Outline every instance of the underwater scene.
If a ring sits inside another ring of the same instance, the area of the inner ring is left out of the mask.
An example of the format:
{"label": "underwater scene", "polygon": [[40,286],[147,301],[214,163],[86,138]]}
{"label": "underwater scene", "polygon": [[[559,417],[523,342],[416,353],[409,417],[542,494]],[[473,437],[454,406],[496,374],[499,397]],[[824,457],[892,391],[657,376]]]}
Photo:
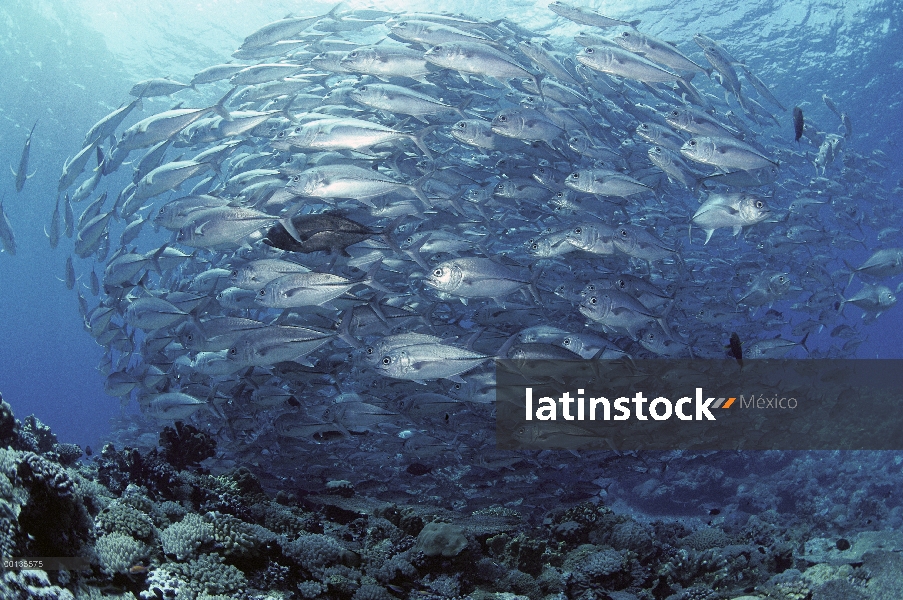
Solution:
{"label": "underwater scene", "polygon": [[895,307],[903,282],[903,12],[895,1],[560,2],[342,2],[7,0],[0,5],[0,151],[8,165],[0,190],[0,599],[675,600],[891,600],[903,598],[903,419],[898,416],[903,373],[903,313]]}

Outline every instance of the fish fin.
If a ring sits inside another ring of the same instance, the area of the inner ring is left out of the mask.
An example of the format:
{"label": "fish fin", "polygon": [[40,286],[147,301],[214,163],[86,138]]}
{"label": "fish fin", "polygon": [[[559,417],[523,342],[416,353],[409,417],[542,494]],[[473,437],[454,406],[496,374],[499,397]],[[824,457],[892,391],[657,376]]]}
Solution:
{"label": "fish fin", "polygon": [[850,270],[850,277],[848,281],[847,287],[852,283],[853,277],[854,279],[856,269],[845,259],[843,259],[843,262],[847,268],[848,269]]}
{"label": "fish fin", "polygon": [[233,86],[217,103],[210,108],[225,120],[227,121],[231,121],[232,117],[225,105],[227,101],[234,93],[238,88]]}
{"label": "fish fin", "polygon": [[502,360],[507,358],[507,354],[510,349],[518,339],[519,333],[515,333],[507,339],[497,352],[496,359]]}
{"label": "fish fin", "polygon": [[427,271],[430,269],[429,265],[422,257],[420,253],[421,249],[430,238],[430,236],[423,236],[420,241],[417,242],[406,250],[402,250],[402,252],[412,258],[416,263]]}
{"label": "fish fin", "polygon": [[9,167],[9,168],[12,174],[15,178],[18,178],[18,174],[13,168],[10,164]]}
{"label": "fish fin", "polygon": [[641,24],[641,20],[637,19],[638,20],[633,20],[628,22],[629,25],[631,25],[631,27],[636,28]]}
{"label": "fish fin", "polygon": [[374,262],[368,271],[365,277],[361,282],[370,287],[384,293],[389,294],[393,292],[374,279],[381,268],[383,260],[382,257]]}
{"label": "fish fin", "polygon": [[738,225],[733,227],[733,235],[736,236],[741,233],[743,227]]}
{"label": "fish fin", "polygon": [[425,137],[436,130],[440,126],[428,126],[417,133],[411,135],[411,139],[428,159],[432,160],[432,154],[424,141]]}
{"label": "fish fin", "polygon": [[225,420],[226,416],[222,409],[209,399],[204,405],[216,418]]}
{"label": "fish fin", "polygon": [[462,384],[466,384],[466,381],[458,375],[452,375],[452,376],[445,378],[455,383]]}
{"label": "fish fin", "polygon": [[710,230],[705,230],[706,234],[706,239],[704,243],[705,246],[708,243],[712,236],[715,230],[713,229],[708,229]]}
{"label": "fish fin", "polygon": [[162,270],[159,263],[159,260],[163,255],[169,244],[165,243],[160,246],[160,247],[149,259],[152,267],[158,275],[162,275]]}
{"label": "fish fin", "polygon": [[299,233],[297,229],[294,225],[292,221],[295,215],[278,220],[280,224],[283,226],[288,234],[296,241],[301,244],[303,244],[305,240],[303,236]]}
{"label": "fish fin", "polygon": [[431,209],[432,205],[422,188],[423,184],[431,178],[433,172],[430,172],[417,179],[413,183],[408,186],[411,190],[424,205],[427,209]]}

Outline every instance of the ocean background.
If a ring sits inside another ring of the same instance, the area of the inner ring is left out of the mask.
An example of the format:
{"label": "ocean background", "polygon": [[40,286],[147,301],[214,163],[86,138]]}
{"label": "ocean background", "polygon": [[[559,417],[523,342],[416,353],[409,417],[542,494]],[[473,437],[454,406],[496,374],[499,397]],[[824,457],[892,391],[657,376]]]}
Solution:
{"label": "ocean background", "polygon": [[[206,66],[228,61],[244,37],[261,26],[300,10],[310,15],[327,13],[332,3],[223,0],[128,2],[113,3],[96,0],[6,0],[0,4],[0,156],[15,169],[29,128],[37,121],[32,143],[29,171],[35,173],[18,195],[8,168],[0,178],[0,191],[19,246],[16,256],[0,255],[0,390],[20,419],[33,412],[64,441],[96,447],[110,434],[110,419],[131,409],[103,393],[104,377],[97,369],[104,352],[83,329],[75,294],[63,285],[64,265],[71,242],[65,239],[52,251],[45,234],[55,202],[57,181],[64,161],[80,149],[85,132],[99,119],[131,99],[127,92],[137,80],[166,76],[185,82]],[[701,32],[721,42],[732,54],[744,60],[786,107],[800,106],[808,119],[818,123],[837,123],[820,98],[826,93],[852,118],[854,133],[847,147],[866,155],[877,148],[887,154],[888,171],[869,176],[889,191],[903,178],[903,26],[899,1],[820,1],[640,2],[594,2],[585,4],[605,15],[626,20],[641,19],[640,29],[691,49],[693,33]],[[489,20],[507,16],[554,40],[573,35],[580,27],[555,17],[544,2],[406,2],[346,3],[347,8],[373,7],[386,10],[460,11]],[[903,309],[895,307],[872,324],[859,327],[867,338],[856,351],[856,358],[903,358]],[[866,239],[867,247],[843,251],[844,258],[857,265],[880,246],[876,239]],[[142,117],[167,109],[179,101],[176,97],[146,99]],[[79,285],[86,296],[91,261],[75,261]],[[794,136],[790,113],[777,113],[789,139]],[[861,311],[847,310],[847,323],[858,324]],[[900,237],[883,245],[903,246]],[[855,199],[867,207],[868,195]]]}

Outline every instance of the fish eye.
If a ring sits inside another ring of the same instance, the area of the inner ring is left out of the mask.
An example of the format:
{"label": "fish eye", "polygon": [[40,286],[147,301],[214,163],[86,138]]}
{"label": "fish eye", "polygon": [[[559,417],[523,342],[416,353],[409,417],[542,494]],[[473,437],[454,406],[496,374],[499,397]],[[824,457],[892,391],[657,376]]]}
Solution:
{"label": "fish eye", "polygon": [[546,171],[544,167],[539,167],[537,170],[539,174],[545,174]]}
{"label": "fish eye", "polygon": [[230,276],[232,278],[236,278],[238,275],[238,270],[232,270]]}
{"label": "fish eye", "polygon": [[569,176],[570,178],[575,180],[579,179],[579,175],[580,176],[578,172],[574,172],[576,173],[573,173]]}
{"label": "fish eye", "polygon": [[457,124],[458,127],[462,129],[466,128],[466,124],[462,121]]}
{"label": "fish eye", "polygon": [[562,199],[563,197],[564,199],[564,193],[560,191],[557,193],[556,194],[556,198]]}
{"label": "fish eye", "polygon": [[627,230],[623,228],[620,228],[618,232],[621,237],[628,237],[629,234]]}
{"label": "fish eye", "polygon": [[349,57],[354,58],[358,55],[357,51],[353,51],[349,53]]}
{"label": "fish eye", "polygon": [[507,116],[505,115],[499,115],[497,118],[498,121],[505,122],[507,121]]}
{"label": "fish eye", "polygon": [[616,285],[622,289],[624,289],[628,286],[626,286],[626,282],[622,279],[619,279],[617,280],[616,281]]}
{"label": "fish eye", "polygon": [[366,350],[366,351],[368,355],[372,355],[374,351],[375,350],[371,347],[368,347]]}
{"label": "fish eye", "polygon": [[413,237],[409,237],[406,239],[406,243],[410,244],[414,242]]}
{"label": "fish eye", "polygon": [[440,269],[435,269],[433,273],[434,276],[436,277],[440,277],[442,274],[442,270]]}
{"label": "fish eye", "polygon": [[565,346],[570,346],[571,342],[571,339],[569,338],[564,338],[562,341],[562,345]]}
{"label": "fish eye", "polygon": [[387,356],[383,358],[382,363],[387,366],[391,364],[391,358]]}
{"label": "fish eye", "polygon": [[588,54],[592,54],[594,53],[594,49],[591,47],[589,47],[585,49],[585,53]]}
{"label": "fish eye", "polygon": [[403,27],[407,26],[407,23],[404,21],[400,22],[398,24],[399,27]]}
{"label": "fish eye", "polygon": [[231,347],[229,351],[230,355],[234,356],[237,355],[237,347]]}
{"label": "fish eye", "polygon": [[692,147],[697,145],[695,144],[697,143],[695,139],[692,139],[688,141],[688,145]]}
{"label": "fish eye", "polygon": [[539,248],[538,244],[534,243],[531,245],[531,249],[534,250],[534,251],[539,249]]}
{"label": "fish eye", "polygon": [[292,181],[295,182],[299,182],[301,178],[300,175],[296,175],[292,177]]}
{"label": "fish eye", "polygon": [[625,31],[621,35],[626,38],[629,37],[630,37],[630,33]]}
{"label": "fish eye", "polygon": [[165,212],[165,207],[162,207],[159,212],[158,214],[163,215]]}
{"label": "fish eye", "polygon": [[652,152],[656,154],[660,154],[662,153],[662,149],[659,147],[657,146],[652,148]]}
{"label": "fish eye", "polygon": [[259,291],[259,295],[262,297],[266,296],[266,290],[267,289],[263,288]]}
{"label": "fish eye", "polygon": [[578,235],[580,235],[582,232],[582,228],[580,227],[578,227],[574,229],[574,233]]}
{"label": "fish eye", "polygon": [[592,303],[594,306],[597,302],[597,299],[594,295],[594,297],[591,297],[589,301],[591,305]]}
{"label": "fish eye", "polygon": [[757,209],[758,208],[763,208],[765,203],[760,200],[760,201],[757,201],[755,205]]}
{"label": "fish eye", "polygon": [[457,383],[456,383],[454,387],[455,390],[460,390],[461,388],[461,384]]}
{"label": "fish eye", "polygon": [[680,114],[678,110],[672,110],[670,114],[672,115],[670,116],[676,117]]}
{"label": "fish eye", "polygon": [[646,335],[648,341],[653,341],[655,340],[655,335],[654,333],[650,333]]}

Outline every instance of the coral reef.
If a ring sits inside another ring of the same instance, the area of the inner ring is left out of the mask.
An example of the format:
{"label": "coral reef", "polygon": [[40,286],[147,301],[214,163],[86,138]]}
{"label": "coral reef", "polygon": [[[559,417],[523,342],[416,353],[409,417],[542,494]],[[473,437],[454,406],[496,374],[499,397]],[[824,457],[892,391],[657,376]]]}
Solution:
{"label": "coral reef", "polygon": [[199,467],[200,462],[215,455],[216,447],[216,441],[208,434],[199,430],[192,425],[177,421],[174,427],[165,426],[159,437],[159,444],[162,449],[162,457],[177,469],[182,470],[188,467]]}

